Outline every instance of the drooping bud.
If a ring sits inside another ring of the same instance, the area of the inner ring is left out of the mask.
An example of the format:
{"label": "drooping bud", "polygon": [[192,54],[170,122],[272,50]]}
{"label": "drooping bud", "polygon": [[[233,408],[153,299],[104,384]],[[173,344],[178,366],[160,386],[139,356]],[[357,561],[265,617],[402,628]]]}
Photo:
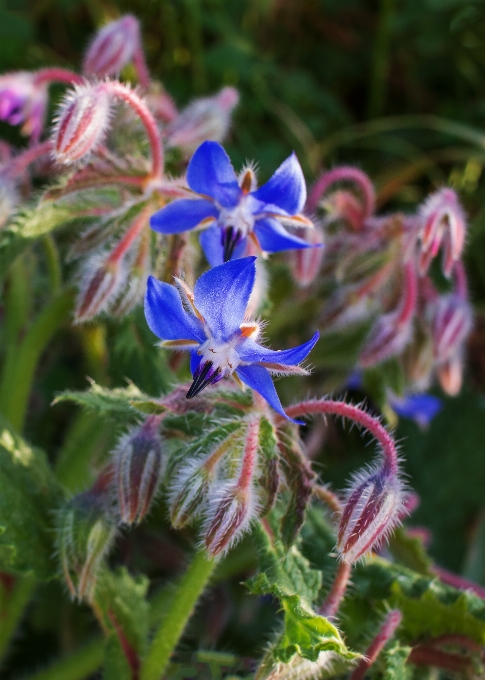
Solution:
{"label": "drooping bud", "polygon": [[131,61],[140,43],[140,32],[138,20],[133,16],[127,15],[109,23],[97,32],[86,53],[83,66],[83,72],[88,75],[95,75],[99,77],[112,76],[118,76],[125,65]]}
{"label": "drooping bud", "polygon": [[[310,286],[317,276],[319,272],[325,250],[321,247],[313,247],[289,251],[288,258],[290,268],[293,278],[298,285],[303,288]],[[296,232],[298,236],[307,242],[313,245],[323,244],[323,232],[320,226],[315,224],[314,228],[299,228]]]}
{"label": "drooping bud", "polygon": [[400,354],[410,340],[412,331],[412,325],[410,322],[404,323],[399,323],[399,313],[390,313],[384,315],[377,319],[365,343],[360,355],[359,363],[363,368],[373,366],[396,354]]}
{"label": "drooping bud", "polygon": [[17,72],[0,76],[0,119],[12,125],[22,124],[21,134],[31,137],[33,141],[38,141],[43,129],[48,96],[46,83],[37,83],[35,73],[23,72]]}
{"label": "drooping bud", "polygon": [[432,336],[435,360],[440,364],[447,361],[461,351],[472,328],[472,312],[471,307],[467,300],[454,293],[439,297],[433,310],[432,329]]}
{"label": "drooping bud", "polygon": [[103,473],[91,489],[74,497],[59,511],[57,529],[57,544],[64,578],[72,598],[80,600],[92,598],[95,586],[97,575],[103,559],[111,547],[116,534],[116,525],[110,505],[109,485],[111,480],[110,473]]}
{"label": "drooping bud", "polygon": [[150,272],[150,233],[147,230],[141,235],[140,242],[137,248],[133,262],[129,268],[129,276],[127,284],[125,288],[120,294],[115,303],[110,310],[111,314],[120,317],[127,314],[143,299],[145,292],[147,279]]}
{"label": "drooping bud", "polygon": [[87,84],[74,87],[65,97],[57,113],[52,139],[54,156],[57,162],[65,164],[75,163],[83,160],[101,144],[109,127],[110,117],[110,96],[102,84],[94,85]]}
{"label": "drooping bud", "polygon": [[443,270],[446,276],[450,276],[455,262],[460,259],[465,242],[466,228],[466,217],[455,192],[448,188],[443,188],[428,197],[421,207],[419,214],[421,225],[421,247],[420,270],[424,274],[428,269],[431,262],[437,255],[442,245],[444,247],[443,262]]}
{"label": "drooping bud", "polygon": [[232,111],[239,101],[239,93],[233,87],[225,87],[217,95],[196,100],[189,104],[166,128],[164,132],[167,147],[181,147],[187,156],[191,155],[200,145],[203,141],[211,140],[220,142],[224,139],[230,127]]}
{"label": "drooping bud", "polygon": [[356,476],[348,492],[338,531],[338,549],[343,562],[352,563],[356,561],[378,544],[394,529],[399,522],[403,507],[403,487],[398,470],[394,470],[386,460],[381,467],[369,470]]}
{"label": "drooping bud", "polygon": [[138,523],[145,517],[149,510],[158,488],[162,469],[162,449],[160,437],[158,431],[160,416],[152,416],[140,427],[133,429],[121,439],[113,453],[115,482],[117,488],[118,506],[121,522],[127,525]]}
{"label": "drooping bud", "polygon": [[126,280],[126,268],[121,259],[114,260],[109,257],[98,256],[88,262],[81,284],[74,319],[76,323],[88,321],[107,309],[112,302],[116,299]]}

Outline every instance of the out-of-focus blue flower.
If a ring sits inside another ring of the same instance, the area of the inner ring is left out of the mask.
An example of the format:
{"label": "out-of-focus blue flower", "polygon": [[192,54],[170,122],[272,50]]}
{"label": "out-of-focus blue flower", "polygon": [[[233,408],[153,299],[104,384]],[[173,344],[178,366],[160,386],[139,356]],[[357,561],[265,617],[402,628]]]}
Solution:
{"label": "out-of-focus blue flower", "polygon": [[150,328],[162,341],[162,347],[191,351],[191,367],[193,381],[186,398],[192,398],[207,386],[219,382],[222,378],[231,376],[258,392],[278,413],[286,417],[273,383],[270,373],[281,374],[306,374],[305,370],[298,366],[307,356],[319,338],[318,331],[310,341],[291,349],[279,351],[273,351],[257,343],[260,327],[258,323],[244,320],[246,309],[255,279],[255,257],[246,257],[218,266],[202,275],[195,284],[193,293],[180,281],[176,279],[176,287],[149,277],[145,301],[145,315]]}
{"label": "out-of-focus blue flower", "polygon": [[418,394],[411,394],[401,397],[393,395],[389,395],[389,402],[391,407],[398,416],[414,420],[421,428],[426,429],[429,425],[431,421],[443,407],[442,402],[439,398],[428,394],[416,393]]}
{"label": "out-of-focus blue flower", "polygon": [[315,246],[289,233],[282,225],[312,226],[312,222],[301,214],[306,200],[306,187],[301,167],[294,153],[283,162],[267,183],[257,189],[254,171],[250,168],[244,169],[238,179],[227,154],[221,145],[213,141],[205,141],[194,153],[189,163],[186,176],[189,187],[198,196],[193,199],[177,199],[160,210],[151,217],[150,226],[156,231],[167,234],[179,233],[196,228],[208,227],[200,234],[200,242],[211,267],[245,255],[248,239],[254,244],[258,252],[274,252]]}

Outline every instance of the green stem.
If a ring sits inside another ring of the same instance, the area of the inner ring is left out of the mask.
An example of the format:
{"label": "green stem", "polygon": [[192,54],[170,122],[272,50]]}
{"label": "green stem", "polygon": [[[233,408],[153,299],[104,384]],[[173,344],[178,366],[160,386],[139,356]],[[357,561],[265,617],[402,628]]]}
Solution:
{"label": "green stem", "polygon": [[382,114],[384,100],[386,80],[388,72],[391,30],[391,25],[395,0],[381,0],[380,14],[374,50],[368,109],[368,117],[373,118]]}
{"label": "green stem", "polygon": [[165,614],[161,623],[156,631],[148,653],[142,664],[140,680],[160,680],[170,660],[172,654],[184,630],[198,600],[212,575],[216,562],[207,556],[206,552],[201,551],[196,553],[191,564],[179,582],[168,609]]}
{"label": "green stem", "polygon": [[104,640],[100,638],[95,640],[68,656],[62,659],[57,661],[49,667],[33,674],[22,678],[22,680],[83,680],[87,677],[89,677],[102,665],[104,654]]}
{"label": "green stem", "polygon": [[53,294],[58,293],[62,283],[61,263],[58,250],[54,239],[51,234],[46,234],[42,239],[42,243],[44,251],[51,289]]}
{"label": "green stem", "polygon": [[0,623],[0,658],[4,657],[12,637],[17,629],[19,623],[25,608],[31,597],[35,587],[36,581],[34,577],[30,576],[21,576],[17,577],[12,591],[5,603],[5,607],[2,613],[2,617]]}
{"label": "green stem", "polygon": [[66,290],[51,300],[39,315],[20,343],[15,353],[7,358],[0,383],[0,412],[7,418],[14,429],[21,431],[24,423],[26,408],[36,367],[45,348],[60,325],[66,320],[72,309],[73,298],[72,291]]}

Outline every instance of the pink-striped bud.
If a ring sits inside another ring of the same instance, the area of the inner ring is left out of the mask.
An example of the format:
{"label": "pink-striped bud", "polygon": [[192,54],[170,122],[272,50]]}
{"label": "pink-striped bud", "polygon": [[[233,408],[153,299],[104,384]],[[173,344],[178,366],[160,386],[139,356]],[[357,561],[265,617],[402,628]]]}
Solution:
{"label": "pink-striped bud", "polygon": [[452,293],[442,296],[437,300],[432,321],[432,334],[435,360],[440,364],[449,360],[461,351],[472,328],[472,312],[470,304],[459,295]]}
{"label": "pink-striped bud", "polygon": [[[291,273],[296,283],[303,288],[310,286],[317,276],[319,272],[323,257],[324,251],[324,247],[314,247],[289,251],[288,258]],[[296,230],[296,234],[305,241],[313,245],[323,244],[323,231],[319,225],[315,225],[314,228],[302,228]]]}
{"label": "pink-striped bud", "polygon": [[233,87],[225,87],[217,95],[196,100],[191,103],[167,126],[164,133],[168,147],[181,147],[186,155],[191,155],[203,141],[210,140],[222,142],[230,128],[232,111],[239,101],[239,94]]}
{"label": "pink-striped bud", "polygon": [[150,272],[151,257],[150,256],[150,234],[147,229],[140,237],[140,241],[135,251],[134,257],[132,262],[129,266],[129,277],[126,285],[117,298],[110,310],[111,314],[120,317],[127,314],[143,299],[145,292],[147,279]]}
{"label": "pink-striped bud", "polygon": [[421,273],[425,273],[428,269],[431,262],[437,255],[443,245],[443,270],[446,276],[450,277],[455,262],[460,259],[464,245],[467,225],[465,214],[454,191],[448,188],[443,188],[428,197],[421,207],[419,213],[419,217],[421,224],[421,246],[420,269]]}
{"label": "pink-striped bud", "polygon": [[87,84],[81,86],[77,86],[66,95],[57,113],[52,139],[55,160],[60,163],[69,164],[85,160],[103,141],[109,126],[110,118],[110,96],[102,84],[94,86]]}
{"label": "pink-striped bud", "polygon": [[398,524],[403,511],[403,487],[398,470],[392,468],[390,464],[385,461],[381,468],[369,470],[356,476],[352,485],[348,492],[338,531],[338,548],[342,561],[349,563],[353,563],[379,544]]}
{"label": "pink-striped bud", "polygon": [[152,416],[140,427],[133,429],[121,439],[113,454],[118,503],[121,522],[128,525],[140,522],[147,514],[157,491],[162,470],[162,447],[158,430],[160,418],[156,416]]}
{"label": "pink-striped bud", "polygon": [[119,19],[111,22],[97,32],[86,53],[83,66],[83,72],[88,75],[95,75],[99,77],[112,76],[118,76],[124,66],[130,62],[140,44],[140,32],[138,20],[134,16],[126,15]]}
{"label": "pink-striped bud", "polygon": [[370,367],[382,362],[390,357],[401,353],[411,339],[412,329],[411,319],[403,323],[399,319],[399,312],[392,312],[379,317],[375,323],[361,351],[359,362],[360,366],[365,368]]}
{"label": "pink-striped bud", "polygon": [[115,260],[109,257],[102,256],[93,258],[88,263],[81,284],[74,318],[76,323],[88,321],[106,310],[116,300],[126,281],[126,268],[121,259]]}

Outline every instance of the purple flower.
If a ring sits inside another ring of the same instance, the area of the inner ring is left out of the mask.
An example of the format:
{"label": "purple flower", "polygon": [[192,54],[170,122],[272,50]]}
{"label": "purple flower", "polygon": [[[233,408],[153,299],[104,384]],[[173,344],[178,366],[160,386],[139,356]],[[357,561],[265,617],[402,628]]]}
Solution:
{"label": "purple flower", "polygon": [[442,401],[437,397],[427,394],[418,393],[416,394],[411,394],[401,397],[393,395],[389,395],[389,402],[391,407],[398,416],[414,420],[421,428],[426,429],[432,420],[442,408]]}
{"label": "purple flower", "polygon": [[281,415],[286,416],[275,389],[270,373],[283,374],[306,374],[305,370],[298,366],[307,356],[319,338],[318,331],[310,341],[291,349],[280,351],[273,351],[256,343],[261,328],[258,323],[246,320],[245,313],[255,280],[255,257],[247,257],[218,266],[202,275],[195,284],[193,293],[180,281],[176,279],[177,286],[169,285],[149,276],[145,301],[145,315],[150,329],[163,341],[162,346],[191,352],[191,367],[193,382],[186,395],[189,399],[195,396],[208,385],[215,384],[223,378],[231,376],[239,383],[244,383],[257,392]]}
{"label": "purple flower", "polygon": [[0,119],[12,125],[22,124],[22,134],[29,136],[35,141],[39,139],[43,129],[45,112],[47,104],[47,88],[45,84],[36,83],[34,74],[26,72],[17,72],[0,76]]}
{"label": "purple flower", "polygon": [[179,233],[196,228],[207,227],[200,236],[200,242],[211,267],[245,255],[248,239],[255,245],[258,251],[274,252],[291,249],[316,247],[285,230],[283,223],[295,226],[312,226],[312,222],[300,214],[306,201],[306,188],[302,170],[294,153],[284,161],[267,183],[257,189],[254,171],[250,168],[244,169],[238,179],[228,156],[221,145],[213,141],[206,141],[196,150],[189,163],[186,176],[189,187],[198,196],[193,199],[177,199],[153,215],[149,223],[153,230],[167,234]]}

